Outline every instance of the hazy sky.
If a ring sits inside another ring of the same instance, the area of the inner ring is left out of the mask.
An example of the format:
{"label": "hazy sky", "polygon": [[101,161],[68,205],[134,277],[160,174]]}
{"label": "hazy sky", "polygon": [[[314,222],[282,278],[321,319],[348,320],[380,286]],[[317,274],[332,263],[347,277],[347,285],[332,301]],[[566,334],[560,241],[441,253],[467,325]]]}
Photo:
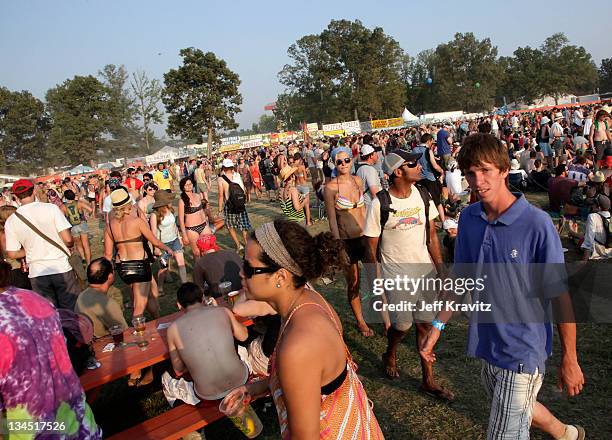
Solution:
{"label": "hazy sky", "polygon": [[0,85],[13,90],[28,90],[43,100],[47,89],[75,75],[94,74],[106,64],[125,65],[128,71],[145,70],[149,76],[163,80],[163,73],[180,65],[179,49],[192,46],[211,52],[226,60],[229,67],[240,75],[243,99],[242,112],[237,117],[242,128],[247,128],[264,113],[263,106],[273,101],[282,88],[276,75],[288,61],[287,48],[302,36],[321,32],[332,19],[359,19],[369,28],[381,26],[386,33],[396,39],[407,53],[413,56],[423,49],[434,48],[440,43],[450,41],[456,32],[474,32],[478,38],[489,37],[502,55],[510,55],[517,46],[538,46],[554,32],[565,32],[572,44],[585,46],[598,65],[602,58],[612,57],[612,36],[609,25],[612,19],[612,1],[511,1],[379,1],[223,1],[186,0],[173,2],[148,0],[63,1],[59,0],[0,0]]}

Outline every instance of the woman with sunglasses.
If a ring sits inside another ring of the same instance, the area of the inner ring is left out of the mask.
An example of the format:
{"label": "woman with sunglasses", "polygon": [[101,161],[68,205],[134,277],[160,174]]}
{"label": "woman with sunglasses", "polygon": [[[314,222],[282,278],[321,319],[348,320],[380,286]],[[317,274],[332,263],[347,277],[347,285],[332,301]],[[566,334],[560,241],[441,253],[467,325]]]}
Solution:
{"label": "woman with sunglasses", "polygon": [[188,240],[193,253],[194,258],[200,257],[200,253],[197,245],[197,241],[200,235],[207,235],[215,233],[210,222],[212,215],[208,206],[208,202],[202,193],[197,194],[193,192],[194,186],[189,177],[184,177],[179,184],[181,194],[178,206],[179,212],[178,217],[181,230],[182,236]]}
{"label": "woman with sunglasses", "polygon": [[153,211],[153,205],[155,204],[155,200],[154,195],[158,188],[154,182],[150,181],[143,186],[143,191],[142,198],[138,202],[139,211],[139,216],[148,224],[150,220],[151,215]]}
{"label": "woman with sunglasses", "polygon": [[231,402],[238,393],[247,392],[246,400],[271,391],[278,414],[281,438],[339,438],[382,439],[382,434],[364,389],[356,373],[356,367],[343,340],[341,321],[336,313],[320,294],[310,288],[306,281],[316,279],[346,266],[347,257],[342,243],[326,231],[313,238],[305,228],[293,222],[280,219],[260,226],[251,236],[247,244],[242,276],[247,298],[266,302],[280,315],[282,324],[276,346],[270,358],[270,377],[238,388],[230,393],[226,399]]}
{"label": "woman with sunglasses", "polygon": [[365,261],[365,244],[363,238],[363,229],[365,225],[366,206],[364,197],[363,182],[360,177],[351,175],[352,163],[351,151],[345,147],[338,147],[332,151],[332,159],[336,168],[337,176],[325,185],[324,198],[330,230],[334,237],[344,241],[346,250],[349,257],[350,265],[345,273],[348,300],[356,320],[358,329],[364,337],[374,336],[373,330],[369,328],[363,317],[359,288],[360,273],[359,268],[359,261]]}

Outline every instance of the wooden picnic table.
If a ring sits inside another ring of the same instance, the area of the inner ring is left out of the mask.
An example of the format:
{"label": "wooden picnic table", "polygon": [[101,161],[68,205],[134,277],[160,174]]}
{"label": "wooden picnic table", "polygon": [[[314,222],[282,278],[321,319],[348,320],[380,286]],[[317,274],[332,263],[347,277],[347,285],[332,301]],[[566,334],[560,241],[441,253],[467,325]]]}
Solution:
{"label": "wooden picnic table", "polygon": [[[113,341],[110,335],[96,340],[93,344],[96,356],[101,366],[94,370],[87,370],[79,377],[85,392],[93,390],[105,384],[170,358],[167,343],[167,327],[158,330],[159,324],[167,324],[172,322],[184,313],[180,311],[146,323],[146,329],[144,335],[148,342],[148,346],[144,349],[139,348],[136,344],[131,344],[125,347],[115,347],[112,351],[102,352],[105,346]],[[124,331],[124,342],[128,344],[137,341],[132,327]],[[238,321],[247,326],[254,324],[251,319],[237,316]]]}

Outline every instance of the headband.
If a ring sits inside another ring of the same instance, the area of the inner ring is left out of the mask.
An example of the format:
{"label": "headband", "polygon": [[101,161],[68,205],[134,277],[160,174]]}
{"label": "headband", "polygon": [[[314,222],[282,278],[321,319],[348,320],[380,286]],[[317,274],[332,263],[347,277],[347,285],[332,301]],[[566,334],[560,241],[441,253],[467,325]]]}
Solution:
{"label": "headband", "polygon": [[289,254],[284,245],[272,221],[264,224],[255,230],[255,235],[257,240],[267,255],[278,265],[288,270],[296,276],[303,276],[303,273],[301,269]]}

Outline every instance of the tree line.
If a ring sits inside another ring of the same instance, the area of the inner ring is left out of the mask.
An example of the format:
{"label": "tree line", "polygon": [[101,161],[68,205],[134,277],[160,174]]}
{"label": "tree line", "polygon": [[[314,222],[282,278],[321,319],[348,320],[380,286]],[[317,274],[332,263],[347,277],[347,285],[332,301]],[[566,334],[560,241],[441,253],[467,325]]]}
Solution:
{"label": "tree line", "polygon": [[398,117],[406,105],[414,114],[451,110],[474,112],[487,111],[506,102],[520,101],[529,104],[545,96],[552,96],[556,99],[568,93],[580,95],[593,93],[598,86],[602,92],[612,91],[612,58],[604,59],[599,70],[584,47],[572,45],[563,33],[555,33],[536,48],[518,47],[510,57],[498,57],[498,51],[489,38],[479,39],[472,33],[457,33],[452,40],[412,56],[408,55],[392,37],[385,34],[382,28],[367,29],[360,21],[332,20],[326,29],[319,34],[303,36],[288,48],[290,62],[277,74],[286,91],[278,96],[276,116],[291,128],[298,128],[301,121],[329,123],[346,120]]}

